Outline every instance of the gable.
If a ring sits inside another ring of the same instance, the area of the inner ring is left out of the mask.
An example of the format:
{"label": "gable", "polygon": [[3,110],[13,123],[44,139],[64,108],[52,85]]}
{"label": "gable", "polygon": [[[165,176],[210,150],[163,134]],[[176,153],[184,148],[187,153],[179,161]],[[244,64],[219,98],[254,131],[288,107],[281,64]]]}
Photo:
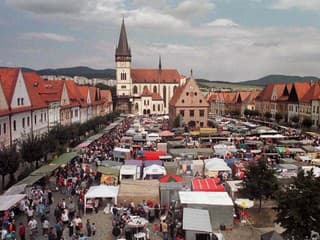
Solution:
{"label": "gable", "polygon": [[0,110],[8,110],[8,104],[3,90],[1,82],[0,83]]}
{"label": "gable", "polygon": [[209,105],[205,98],[200,91],[198,86],[194,80],[193,79],[189,79],[183,87],[182,91],[175,105],[178,106],[184,106],[203,107],[208,107]]}
{"label": "gable", "polygon": [[70,101],[68,93],[66,86],[66,84],[63,84],[61,99],[61,104],[62,106],[67,105],[71,104],[70,103]]}
{"label": "gable", "polygon": [[16,83],[14,87],[13,95],[11,101],[11,105],[10,103],[11,108],[13,108],[31,106],[31,102],[29,97],[26,85],[22,74],[21,69],[18,74]]}

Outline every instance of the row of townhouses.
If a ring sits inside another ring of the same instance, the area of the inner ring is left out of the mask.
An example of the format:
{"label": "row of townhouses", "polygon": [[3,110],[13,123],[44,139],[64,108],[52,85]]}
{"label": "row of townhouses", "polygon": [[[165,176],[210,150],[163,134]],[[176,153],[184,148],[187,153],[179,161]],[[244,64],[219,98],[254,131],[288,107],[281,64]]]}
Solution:
{"label": "row of townhouses", "polygon": [[101,83],[110,87],[115,87],[116,85],[116,80],[112,79],[93,78],[89,78],[81,76],[75,76],[73,77],[61,75],[41,75],[42,78],[46,80],[71,80],[75,81],[76,84],[81,85],[90,85],[94,86],[100,83]]}
{"label": "row of townhouses", "polygon": [[271,113],[272,118],[275,118],[276,114],[280,114],[283,120],[290,120],[294,117],[299,117],[300,123],[306,118],[310,118],[314,127],[320,126],[320,82],[296,82],[294,83],[274,83],[266,85],[261,91],[255,91],[247,92],[249,91],[229,92],[211,92],[206,95],[206,98],[209,103],[209,112],[214,115],[222,116],[234,111],[238,111],[242,116],[245,109],[255,110],[262,115],[268,112]]}
{"label": "row of townhouses", "polygon": [[290,120],[295,116],[299,117],[300,122],[307,118],[311,119],[314,127],[320,126],[320,82],[298,82],[291,84],[267,84],[256,99],[256,109],[261,113],[270,112],[274,118],[277,113],[282,115],[283,119]]}
{"label": "row of townhouses", "polygon": [[112,101],[111,92],[107,90],[101,90],[95,87],[87,86],[80,86],[71,80],[45,80],[34,72],[23,72],[18,68],[0,68],[0,145],[9,145],[15,143],[22,137],[30,133],[40,135],[47,132],[56,125],[69,125],[73,123],[83,123],[97,116],[102,116],[112,111]]}
{"label": "row of townhouses", "polygon": [[246,109],[255,110],[255,103],[256,99],[260,92],[261,91],[244,91],[228,92],[218,91],[216,92],[210,92],[206,95],[206,99],[209,104],[209,112],[216,116],[223,116],[234,111],[238,111],[242,116],[245,110]]}

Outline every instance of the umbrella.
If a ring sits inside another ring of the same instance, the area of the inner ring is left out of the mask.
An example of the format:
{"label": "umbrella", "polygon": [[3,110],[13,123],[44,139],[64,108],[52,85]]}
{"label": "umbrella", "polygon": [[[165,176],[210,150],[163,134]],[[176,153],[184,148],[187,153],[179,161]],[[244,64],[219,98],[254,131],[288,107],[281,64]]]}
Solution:
{"label": "umbrella", "polygon": [[183,181],[183,178],[180,176],[178,176],[174,174],[168,174],[164,176],[159,179],[160,182],[162,183],[175,182],[179,182]]}
{"label": "umbrella", "polygon": [[167,130],[166,130],[162,132],[161,132],[159,136],[162,137],[168,137],[176,135],[174,133]]}
{"label": "umbrella", "polygon": [[247,199],[245,199],[239,198],[235,200],[235,204],[243,208],[250,208],[254,206],[254,201]]}

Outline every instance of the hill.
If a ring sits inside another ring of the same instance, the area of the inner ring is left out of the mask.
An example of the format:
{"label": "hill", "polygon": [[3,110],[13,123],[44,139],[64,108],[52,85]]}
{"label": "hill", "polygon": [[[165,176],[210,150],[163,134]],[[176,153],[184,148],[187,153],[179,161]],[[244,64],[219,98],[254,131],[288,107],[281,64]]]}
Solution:
{"label": "hill", "polygon": [[253,85],[262,86],[266,85],[270,83],[285,83],[302,82],[319,81],[320,79],[316,77],[310,76],[297,76],[279,75],[270,75],[266,76],[256,80],[253,80],[241,82],[238,83],[245,85]]}
{"label": "hill", "polygon": [[104,69],[100,70],[82,66],[79,66],[75,67],[66,68],[50,69],[46,69],[36,70],[29,68],[22,68],[22,71],[36,71],[38,74],[43,75],[63,75],[72,77],[77,76],[81,76],[89,78],[98,78],[115,79],[115,75],[116,75],[115,69]]}

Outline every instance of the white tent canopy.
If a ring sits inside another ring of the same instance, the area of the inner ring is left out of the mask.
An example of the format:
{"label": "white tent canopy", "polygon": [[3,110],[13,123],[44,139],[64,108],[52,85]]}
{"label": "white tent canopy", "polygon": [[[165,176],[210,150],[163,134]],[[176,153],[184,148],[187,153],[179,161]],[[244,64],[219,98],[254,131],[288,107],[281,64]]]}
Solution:
{"label": "white tent canopy", "polygon": [[86,207],[87,199],[94,198],[114,198],[115,202],[116,205],[117,203],[117,199],[119,188],[119,186],[112,186],[104,185],[100,185],[98,186],[94,186],[90,187],[88,191],[85,195],[84,204],[84,213],[86,213]]}
{"label": "white tent canopy", "polygon": [[122,176],[133,176],[132,179],[136,180],[137,170],[137,166],[135,165],[122,165],[120,169],[120,181],[122,180]]}
{"label": "white tent canopy", "polygon": [[149,166],[144,168],[143,173],[143,179],[145,179],[147,175],[166,175],[166,170],[163,166],[155,165],[157,164],[153,164]]}
{"label": "white tent canopy", "polygon": [[270,139],[279,139],[286,138],[286,136],[280,134],[276,134],[270,135],[272,134],[267,134],[265,135],[260,135],[260,138],[263,139],[265,138]]}
{"label": "white tent canopy", "polygon": [[227,165],[223,159],[216,158],[212,158],[210,159],[206,159],[205,162],[205,171],[212,172],[224,171],[225,172],[231,172],[231,168]]}
{"label": "white tent canopy", "polygon": [[12,195],[1,195],[0,198],[0,211],[5,211],[7,210],[16,204],[23,199],[26,195],[24,194],[16,194]]}
{"label": "white tent canopy", "polygon": [[229,196],[227,192],[211,192],[183,191],[179,191],[179,196],[181,204],[188,204],[205,205],[226,206],[233,206],[233,202],[231,198]]}
{"label": "white tent canopy", "polygon": [[212,232],[212,228],[211,224],[208,210],[197,209],[189,208],[184,208],[183,211],[183,230],[188,230],[200,232],[205,232],[209,233]]}
{"label": "white tent canopy", "polygon": [[20,194],[24,192],[27,185],[28,184],[20,184],[18,185],[14,185],[9,188],[3,195],[11,195]]}

